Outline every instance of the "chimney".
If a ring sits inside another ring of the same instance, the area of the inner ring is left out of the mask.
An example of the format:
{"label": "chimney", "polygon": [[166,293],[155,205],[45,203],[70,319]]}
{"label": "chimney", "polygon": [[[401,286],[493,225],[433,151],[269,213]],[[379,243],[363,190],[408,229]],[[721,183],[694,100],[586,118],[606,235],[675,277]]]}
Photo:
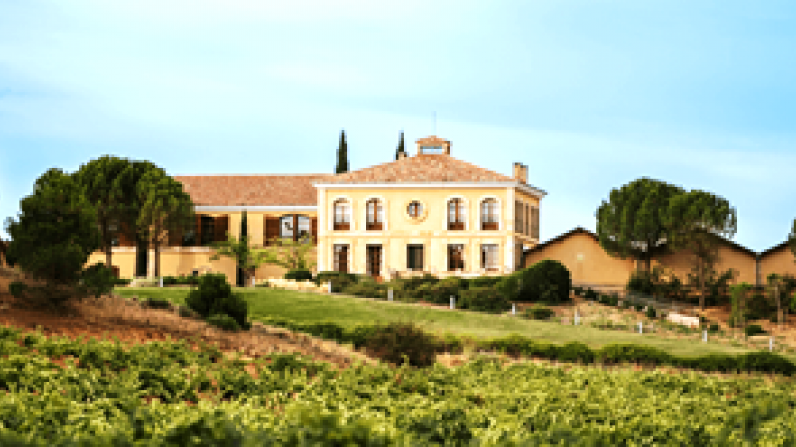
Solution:
{"label": "chimney", "polygon": [[513,166],[514,179],[524,184],[528,183],[528,166],[518,162],[515,162]]}

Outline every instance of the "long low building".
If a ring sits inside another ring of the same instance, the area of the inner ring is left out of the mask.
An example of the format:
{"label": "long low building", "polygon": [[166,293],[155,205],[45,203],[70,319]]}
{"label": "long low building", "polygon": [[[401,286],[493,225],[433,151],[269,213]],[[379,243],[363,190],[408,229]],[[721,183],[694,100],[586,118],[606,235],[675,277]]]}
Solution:
{"label": "long low building", "polygon": [[[596,234],[582,227],[578,227],[536,246],[525,252],[523,264],[528,266],[545,259],[558,260],[570,270],[574,284],[610,289],[625,287],[633,271],[639,268],[639,262],[631,258],[623,259],[609,255],[600,245]],[[737,271],[736,283],[745,282],[755,285],[763,285],[768,275],[772,273],[796,275],[796,260],[786,241],[759,254],[730,240],[719,237],[718,258],[715,268],[718,272],[724,272],[731,268]],[[652,266],[659,266],[663,267],[685,282],[694,265],[694,254],[687,249],[673,253],[664,255],[652,261]]]}

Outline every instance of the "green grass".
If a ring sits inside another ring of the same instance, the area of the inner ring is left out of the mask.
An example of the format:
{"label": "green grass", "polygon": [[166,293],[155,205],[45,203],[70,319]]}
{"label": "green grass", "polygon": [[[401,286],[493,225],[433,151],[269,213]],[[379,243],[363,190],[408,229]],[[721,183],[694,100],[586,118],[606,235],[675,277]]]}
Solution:
{"label": "green grass", "polygon": [[[711,353],[733,353],[748,352],[748,349],[712,343],[702,343],[695,334],[693,340],[660,338],[654,335],[643,335],[611,330],[605,330],[584,326],[563,325],[556,322],[526,320],[518,317],[504,316],[465,311],[440,310],[396,302],[392,303],[344,296],[334,296],[266,288],[233,288],[248,300],[251,319],[256,320],[262,317],[281,317],[303,322],[334,321],[343,324],[368,324],[399,321],[412,322],[429,331],[473,336],[479,338],[494,337],[518,334],[531,338],[562,344],[573,341],[579,341],[594,347],[615,343],[635,343],[653,346],[677,355],[701,355]],[[156,297],[165,298],[175,303],[184,304],[189,288],[133,288],[121,287],[114,290],[120,296]]]}

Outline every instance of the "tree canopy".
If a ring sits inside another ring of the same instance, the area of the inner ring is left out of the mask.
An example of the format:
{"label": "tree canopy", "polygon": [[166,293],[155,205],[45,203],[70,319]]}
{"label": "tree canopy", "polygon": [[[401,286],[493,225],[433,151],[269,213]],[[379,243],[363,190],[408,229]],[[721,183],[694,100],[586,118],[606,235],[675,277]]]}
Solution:
{"label": "tree canopy", "polygon": [[671,198],[664,222],[668,230],[668,242],[673,250],[687,249],[691,250],[696,258],[694,268],[700,291],[700,306],[704,311],[706,294],[705,287],[705,280],[714,271],[714,266],[718,259],[719,235],[730,239],[737,230],[737,220],[736,211],[725,198],[700,190],[692,190]]}
{"label": "tree canopy", "polygon": [[788,238],[789,247],[796,258],[796,219],[794,219],[792,228]]}
{"label": "tree canopy", "polygon": [[14,260],[22,270],[54,287],[63,286],[75,286],[80,281],[83,268],[91,253],[100,247],[100,235],[97,225],[97,211],[85,196],[82,188],[73,177],[54,167],[46,172],[36,180],[33,193],[20,201],[20,211],[17,221],[9,217],[6,221],[6,231],[13,237],[8,247],[8,256]]}
{"label": "tree canopy", "polygon": [[597,232],[600,245],[609,254],[623,258],[631,256],[644,262],[645,268],[649,272],[652,259],[670,250],[666,243],[670,236],[666,223],[666,218],[669,211],[669,202],[672,197],[684,193],[682,188],[661,181],[643,177],[621,187],[610,190],[609,201],[603,201],[597,211]]}
{"label": "tree canopy", "polygon": [[165,244],[169,233],[177,232],[192,222],[194,218],[193,205],[189,195],[183,191],[182,184],[166,174],[160,169],[149,169],[141,177],[137,187],[138,202],[141,206],[136,225],[139,233],[147,236],[155,251],[155,276],[160,276],[160,246]]}
{"label": "tree canopy", "polygon": [[82,165],[73,175],[79,185],[83,187],[83,191],[87,198],[97,210],[97,223],[100,234],[100,249],[106,253],[106,265],[111,267],[113,241],[121,232],[121,223],[124,219],[125,214],[129,212],[128,207],[132,199],[130,192],[133,186],[124,184],[125,178],[121,175],[130,165],[130,160],[106,155]]}

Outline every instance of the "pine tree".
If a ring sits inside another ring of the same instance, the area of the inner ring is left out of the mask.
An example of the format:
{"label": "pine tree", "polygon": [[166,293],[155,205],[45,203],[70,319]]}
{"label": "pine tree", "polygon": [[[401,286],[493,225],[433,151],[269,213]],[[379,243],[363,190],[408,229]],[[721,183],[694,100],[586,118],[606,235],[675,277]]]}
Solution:
{"label": "pine tree", "polygon": [[400,135],[400,138],[399,143],[396,150],[395,158],[397,161],[400,157],[400,153],[404,155],[404,158],[406,155],[404,145],[404,135],[403,130]]}
{"label": "pine tree", "polygon": [[347,146],[344,129],[343,131],[341,131],[340,141],[338,149],[338,158],[336,167],[335,172],[337,174],[345,173],[349,171],[349,165],[347,155]]}

